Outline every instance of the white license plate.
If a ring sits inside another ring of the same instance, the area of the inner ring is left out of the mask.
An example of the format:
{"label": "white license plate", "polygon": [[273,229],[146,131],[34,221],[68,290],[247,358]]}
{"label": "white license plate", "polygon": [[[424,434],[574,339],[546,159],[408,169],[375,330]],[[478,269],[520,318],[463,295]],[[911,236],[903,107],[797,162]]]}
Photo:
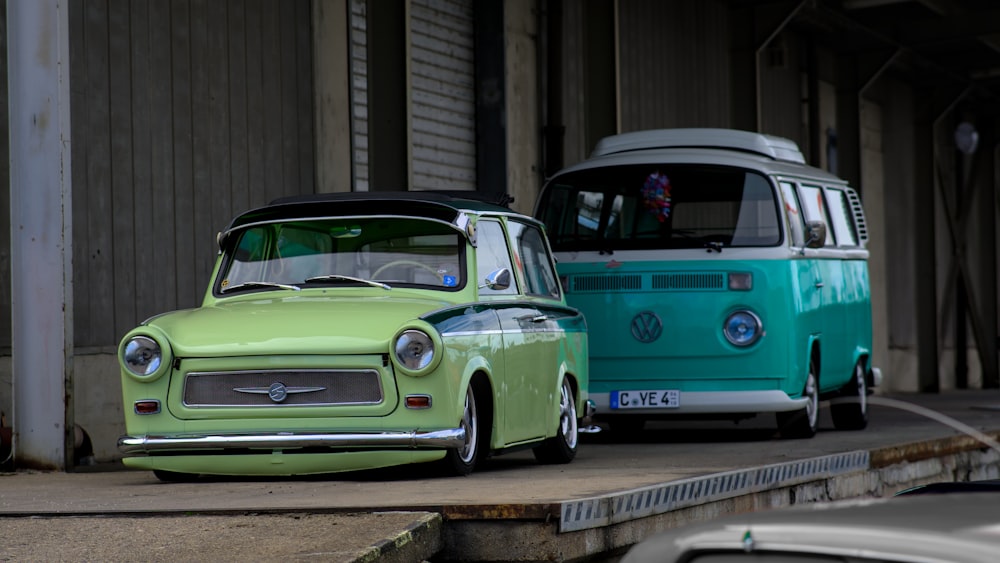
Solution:
{"label": "white license plate", "polygon": [[627,391],[612,391],[610,395],[610,409],[647,408],[678,408],[680,405],[680,390],[629,390]]}

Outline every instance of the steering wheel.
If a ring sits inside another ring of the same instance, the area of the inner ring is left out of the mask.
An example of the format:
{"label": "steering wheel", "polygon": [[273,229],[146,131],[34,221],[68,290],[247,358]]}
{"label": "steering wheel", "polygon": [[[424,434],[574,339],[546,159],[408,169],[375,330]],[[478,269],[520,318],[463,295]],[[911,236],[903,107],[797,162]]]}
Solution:
{"label": "steering wheel", "polygon": [[443,276],[435,269],[423,263],[412,260],[396,260],[387,263],[375,270],[371,277],[376,280],[379,279],[380,274],[393,267],[400,266],[408,266],[417,267],[433,274],[439,281],[443,281]]}

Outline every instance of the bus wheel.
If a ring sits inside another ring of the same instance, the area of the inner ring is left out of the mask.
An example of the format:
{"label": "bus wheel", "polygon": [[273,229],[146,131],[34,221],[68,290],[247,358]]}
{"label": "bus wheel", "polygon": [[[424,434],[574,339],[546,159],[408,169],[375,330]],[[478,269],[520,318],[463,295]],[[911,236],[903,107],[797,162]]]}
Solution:
{"label": "bus wheel", "polygon": [[860,430],[865,428],[868,422],[867,396],[868,392],[864,361],[862,357],[855,366],[852,379],[845,388],[842,396],[831,401],[831,414],[834,426],[840,430]]}
{"label": "bus wheel", "polygon": [[819,410],[819,389],[816,363],[815,359],[811,359],[803,393],[803,397],[808,399],[806,406],[798,411],[780,412],[776,414],[779,432],[782,438],[793,439],[811,438],[816,434],[818,426]]}

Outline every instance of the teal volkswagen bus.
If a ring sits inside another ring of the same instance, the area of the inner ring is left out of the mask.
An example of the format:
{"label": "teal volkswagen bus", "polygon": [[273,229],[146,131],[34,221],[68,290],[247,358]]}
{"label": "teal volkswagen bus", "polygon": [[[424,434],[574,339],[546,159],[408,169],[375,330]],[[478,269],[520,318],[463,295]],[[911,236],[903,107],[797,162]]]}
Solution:
{"label": "teal volkswagen bus", "polygon": [[808,165],[795,143],[779,137],[727,129],[667,129],[626,133],[602,139],[589,159],[560,171],[544,184],[534,214],[544,222],[569,304],[585,313],[590,335],[590,396],[598,406],[594,420],[607,423],[615,431],[635,431],[650,419],[681,417],[737,420],[774,412],[781,437],[810,438],[817,432],[820,402],[828,399],[836,429],[864,429],[868,422],[867,396],[882,378],[871,362],[872,334],[866,222],[859,196],[843,179]]}

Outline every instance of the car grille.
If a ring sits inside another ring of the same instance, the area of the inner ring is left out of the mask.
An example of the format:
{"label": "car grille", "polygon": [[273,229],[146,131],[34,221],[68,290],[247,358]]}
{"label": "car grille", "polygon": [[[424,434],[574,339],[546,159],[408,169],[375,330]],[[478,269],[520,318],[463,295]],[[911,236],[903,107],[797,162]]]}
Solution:
{"label": "car grille", "polygon": [[287,406],[321,406],[375,404],[382,402],[383,394],[378,372],[374,370],[256,370],[250,371],[215,372],[193,372],[188,374],[185,380],[183,399],[184,405],[190,407],[264,407]]}

